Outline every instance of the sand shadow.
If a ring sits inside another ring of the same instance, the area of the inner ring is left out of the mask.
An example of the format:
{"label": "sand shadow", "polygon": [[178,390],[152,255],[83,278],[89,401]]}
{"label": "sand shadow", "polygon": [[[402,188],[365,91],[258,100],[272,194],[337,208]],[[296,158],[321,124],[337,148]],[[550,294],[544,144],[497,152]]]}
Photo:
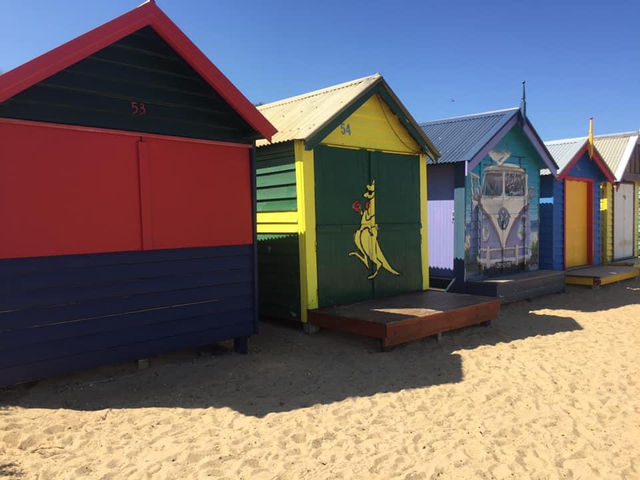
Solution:
{"label": "sand shadow", "polygon": [[565,293],[549,295],[535,299],[533,303],[529,303],[529,307],[534,305],[538,308],[545,308],[576,311],[581,312],[595,312],[618,308],[630,305],[640,304],[640,277],[594,288],[585,286],[567,285]]}
{"label": "sand shadow", "polygon": [[230,346],[213,350],[189,350],[152,359],[149,368],[140,371],[134,362],[95,369],[42,381],[28,388],[22,387],[0,390],[0,406],[14,406],[24,408],[60,408],[90,411],[107,409],[165,407],[190,408],[227,407],[248,416],[262,417],[271,413],[286,412],[321,404],[327,405],[351,397],[365,397],[377,394],[438,385],[463,381],[462,360],[457,350],[580,329],[580,325],[573,319],[559,316],[532,314],[524,311],[515,315],[503,313],[490,327],[477,326],[445,334],[443,342],[437,343],[433,337],[398,347],[389,352],[381,353],[375,340],[326,330],[310,336],[285,324],[261,323],[261,334],[252,339],[250,355],[232,354]]}

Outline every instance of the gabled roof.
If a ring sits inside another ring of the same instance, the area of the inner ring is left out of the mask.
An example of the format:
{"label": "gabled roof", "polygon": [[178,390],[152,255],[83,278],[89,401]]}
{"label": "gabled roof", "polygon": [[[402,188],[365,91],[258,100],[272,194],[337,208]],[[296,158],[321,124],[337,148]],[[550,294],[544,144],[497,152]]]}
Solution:
{"label": "gabled roof", "polygon": [[[575,164],[588,150],[588,137],[575,137],[577,138],[562,139],[546,142],[544,143],[558,165],[558,179],[562,180],[568,175]],[[613,173],[603,160],[597,148],[594,147],[594,154],[592,159],[600,169],[605,177],[611,182],[615,181]],[[549,170],[543,169],[540,174],[545,175],[550,174]]]}
{"label": "gabled roof", "polygon": [[153,0],[150,0],[140,6],[111,21],[52,50],[0,76],[0,103],[5,101],[56,73],[137,31],[145,27],[150,27],[172,47],[248,124],[265,138],[270,139],[276,131],[273,127],[244,96],[162,11]]}
{"label": "gabled roof", "polygon": [[511,118],[518,108],[507,109],[450,118],[421,123],[421,127],[437,146],[442,155],[437,163],[451,163],[463,161],[470,161],[476,152],[483,147]]}
{"label": "gabled roof", "polygon": [[595,146],[600,153],[604,161],[614,174],[616,181],[621,181],[623,177],[629,161],[633,154],[635,147],[639,144],[640,131],[626,132],[595,136],[594,141]]}
{"label": "gabled roof", "polygon": [[[369,98],[376,93],[381,94],[392,110],[426,153],[434,160],[439,156],[438,150],[398,99],[380,74],[373,75],[259,106],[258,110],[279,130],[272,138],[273,143],[295,140],[304,140],[308,148],[318,143]],[[257,145],[263,145],[267,142],[260,141]]]}
{"label": "gabled roof", "polygon": [[438,163],[470,162],[469,169],[474,168],[515,124],[520,121],[523,126],[523,130],[549,169],[555,173],[557,166],[537,133],[527,118],[523,117],[519,108],[508,108],[510,109],[499,110],[449,118],[421,123],[421,127],[442,153]]}

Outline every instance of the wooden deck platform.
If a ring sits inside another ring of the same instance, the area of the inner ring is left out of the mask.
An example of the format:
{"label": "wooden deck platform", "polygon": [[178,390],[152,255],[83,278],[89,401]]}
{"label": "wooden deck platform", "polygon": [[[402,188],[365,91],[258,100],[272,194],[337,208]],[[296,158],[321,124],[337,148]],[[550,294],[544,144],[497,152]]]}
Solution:
{"label": "wooden deck platform", "polygon": [[627,266],[634,267],[640,269],[640,258],[636,257],[631,258],[612,262],[610,265],[619,266]]}
{"label": "wooden deck platform", "polygon": [[500,309],[500,299],[429,290],[428,291],[406,294],[388,298],[378,299],[340,306],[309,310],[308,321],[317,326],[380,339],[382,349],[411,341],[476,324],[487,323],[496,317]]}
{"label": "wooden deck platform", "polygon": [[588,267],[584,267],[566,271],[566,284],[581,285],[596,287],[629,279],[634,278],[640,275],[640,269],[631,266],[613,265],[604,265],[606,266]]}
{"label": "wooden deck platform", "polygon": [[513,302],[553,293],[563,292],[565,289],[565,273],[562,271],[548,270],[535,270],[537,271],[520,272],[496,277],[492,277],[476,281],[468,281],[466,285],[467,293],[478,295],[498,297],[505,303]]}

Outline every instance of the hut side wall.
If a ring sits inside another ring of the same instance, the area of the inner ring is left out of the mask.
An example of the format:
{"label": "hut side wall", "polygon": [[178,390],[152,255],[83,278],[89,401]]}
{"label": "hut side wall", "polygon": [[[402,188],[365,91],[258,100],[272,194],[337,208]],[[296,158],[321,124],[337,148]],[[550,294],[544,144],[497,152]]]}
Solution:
{"label": "hut side wall", "polygon": [[[465,237],[465,259],[466,279],[480,279],[486,276],[495,275],[521,270],[537,270],[539,266],[539,215],[540,169],[546,166],[518,125],[512,128],[492,150],[497,156],[509,154],[503,161],[504,167],[487,156],[470,172],[466,180]],[[491,196],[489,190],[485,190],[485,175],[492,171],[508,171],[516,175],[526,175],[526,189],[510,196]]]}
{"label": "hut side wall", "polygon": [[[540,268],[558,270],[565,270],[565,220],[564,216],[565,200],[564,182],[555,180],[551,175],[541,176],[540,223]],[[591,194],[593,215],[592,222],[593,229],[592,236],[593,253],[592,264],[597,265],[602,264],[603,247],[602,243],[603,233],[602,223],[607,221],[601,210],[603,205],[601,189],[607,191],[603,184],[605,178],[602,172],[594,162],[585,154],[576,163],[567,175],[571,178],[578,178],[589,179],[593,181]]]}
{"label": "hut side wall", "polygon": [[635,256],[640,256],[640,182],[635,182],[636,196],[635,218],[636,226],[636,233],[635,252]]}
{"label": "hut side wall", "polygon": [[601,200],[600,205],[600,218],[601,256],[603,263],[611,262],[613,258],[613,185],[608,182],[603,182],[600,187],[600,196]]}
{"label": "hut side wall", "polygon": [[294,145],[292,141],[258,148],[256,155],[256,167],[258,226],[258,265],[260,314],[267,317],[288,319],[301,321],[301,298],[299,240],[297,218],[297,187]]}
{"label": "hut side wall", "polygon": [[[118,133],[108,133],[40,124],[15,125],[0,122],[2,190],[11,200],[0,209],[0,217],[10,233],[0,244],[4,259],[0,260],[0,385],[22,382],[107,363],[158,354],[163,352],[233,338],[241,339],[256,332],[252,170],[249,148]],[[130,250],[122,253],[90,253],[116,250]],[[226,224],[228,228],[220,232],[219,224]]]}
{"label": "hut side wall", "polygon": [[564,218],[563,214],[564,196],[563,183],[558,181],[551,175],[541,176],[540,221],[540,269],[564,270],[564,259],[563,255],[564,247]]}
{"label": "hut side wall", "polygon": [[429,256],[429,276],[438,276],[449,277],[453,276],[455,239],[454,234],[455,211],[454,202],[455,180],[455,164],[445,164],[441,165],[431,165],[427,166],[428,196],[428,221],[429,227],[428,232],[430,249]]}
{"label": "hut side wall", "polygon": [[601,190],[599,187],[606,178],[600,169],[595,163],[589,159],[586,153],[576,163],[568,174],[569,177],[586,178],[593,181],[592,191],[593,233],[593,265],[600,265],[602,262],[602,242],[601,215],[599,215],[601,200]]}
{"label": "hut side wall", "polygon": [[254,270],[252,245],[47,257],[0,260],[0,385],[19,383],[104,364],[144,357],[182,348],[207,344],[231,338],[246,337],[258,332],[254,317]]}
{"label": "hut side wall", "polygon": [[0,207],[0,218],[5,233],[0,242],[0,371],[0,385],[23,382],[94,366],[234,338],[240,351],[246,349],[246,337],[257,332],[255,241],[255,192],[252,144],[257,134],[231,106],[150,28],[144,28],[36,84],[0,104],[0,187],[6,200]]}

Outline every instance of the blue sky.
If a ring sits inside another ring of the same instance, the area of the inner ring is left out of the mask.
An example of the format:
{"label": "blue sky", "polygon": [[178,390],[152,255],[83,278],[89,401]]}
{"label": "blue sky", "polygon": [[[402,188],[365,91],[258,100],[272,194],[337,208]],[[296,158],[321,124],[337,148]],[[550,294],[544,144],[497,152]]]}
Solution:
{"label": "blue sky", "polygon": [[[527,81],[528,115],[544,140],[588,134],[588,117],[594,116],[595,134],[640,129],[640,2],[635,1],[464,1],[314,1],[273,0],[269,2],[218,0],[158,0],[158,4],[252,102],[268,102],[378,72],[382,74],[417,121],[423,121],[519,105],[522,79]],[[77,0],[0,0],[0,71],[9,70],[139,5],[138,0],[81,1]]]}

